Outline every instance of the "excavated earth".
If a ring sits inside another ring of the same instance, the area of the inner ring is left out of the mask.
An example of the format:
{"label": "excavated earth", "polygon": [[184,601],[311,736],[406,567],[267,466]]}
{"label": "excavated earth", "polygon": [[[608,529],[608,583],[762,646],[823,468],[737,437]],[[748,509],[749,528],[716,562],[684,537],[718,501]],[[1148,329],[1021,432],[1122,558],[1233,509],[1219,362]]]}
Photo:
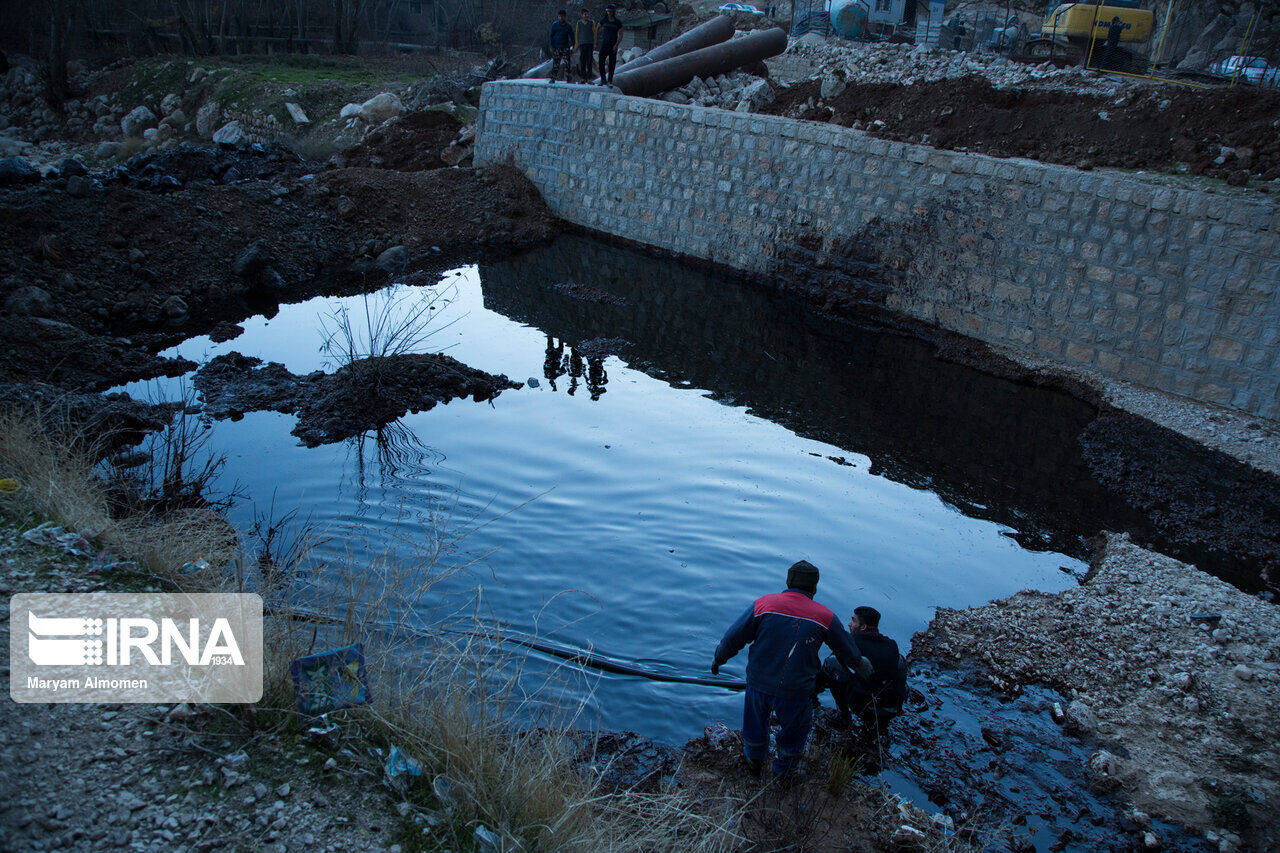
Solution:
{"label": "excavated earth", "polygon": [[1197,91],[1164,86],[1127,91],[1114,98],[1043,89],[998,89],[985,79],[977,77],[899,85],[884,83],[850,85],[833,98],[822,100],[818,79],[779,89],[775,100],[762,112],[859,128],[889,140],[927,143],[938,148],[978,152],[1000,157],[1021,157],[1088,168],[1099,167],[1177,171],[1184,166],[1193,174],[1224,179],[1233,184],[1258,184],[1260,189],[1280,176],[1280,92],[1243,87]]}
{"label": "excavated earth", "polygon": [[43,382],[76,392],[100,390],[131,380],[186,373],[196,365],[155,355],[181,339],[208,332],[224,340],[238,335],[237,321],[313,295],[362,292],[386,284],[390,271],[409,265],[441,269],[482,252],[509,251],[546,241],[559,229],[534,188],[513,169],[440,169],[415,173],[351,167],[308,175],[295,167],[266,178],[230,184],[195,180],[157,190],[137,185],[140,181],[96,180],[73,196],[64,181],[49,181],[0,193],[0,332],[8,344],[0,355],[0,379],[24,383]]}

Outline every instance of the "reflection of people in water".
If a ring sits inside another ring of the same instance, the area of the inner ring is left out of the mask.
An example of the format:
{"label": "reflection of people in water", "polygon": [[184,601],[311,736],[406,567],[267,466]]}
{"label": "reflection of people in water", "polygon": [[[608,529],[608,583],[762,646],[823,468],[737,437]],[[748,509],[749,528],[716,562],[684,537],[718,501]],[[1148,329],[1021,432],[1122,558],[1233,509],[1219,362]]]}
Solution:
{"label": "reflection of people in water", "polygon": [[569,354],[567,358],[567,369],[570,379],[570,384],[567,390],[570,396],[574,395],[580,380],[584,373],[582,359],[581,355],[576,352],[571,346]]}
{"label": "reflection of people in water", "polygon": [[605,386],[609,380],[603,366],[603,357],[595,356],[587,359],[588,369],[586,381],[591,400],[598,400],[602,394],[606,392]]}
{"label": "reflection of people in water", "polygon": [[548,334],[543,367],[544,376],[553,392],[557,390],[556,379],[568,373],[569,379],[567,392],[570,396],[574,395],[585,373],[586,386],[591,400],[598,400],[602,394],[606,392],[608,377],[603,365],[604,356],[587,357],[585,370],[583,356],[572,347],[568,347],[568,355],[564,354],[567,346],[563,340],[558,342]]}
{"label": "reflection of people in water", "polygon": [[548,335],[544,363],[544,376],[547,380],[552,391],[556,391],[556,379],[564,373],[562,361],[565,344],[562,339],[558,344],[552,336]]}

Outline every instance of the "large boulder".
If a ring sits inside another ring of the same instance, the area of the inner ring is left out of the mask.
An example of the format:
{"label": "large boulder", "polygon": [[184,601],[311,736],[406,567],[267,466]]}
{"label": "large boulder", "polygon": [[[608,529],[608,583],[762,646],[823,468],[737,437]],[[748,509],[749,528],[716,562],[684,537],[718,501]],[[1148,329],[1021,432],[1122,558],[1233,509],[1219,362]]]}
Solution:
{"label": "large boulder", "polygon": [[37,181],[41,178],[39,171],[32,164],[22,157],[7,157],[0,160],[0,187]]}
{"label": "large boulder", "polygon": [[391,93],[384,92],[371,98],[360,106],[360,117],[369,124],[378,124],[390,118],[397,117],[404,113],[405,108],[399,97]]}
{"label": "large boulder", "polygon": [[239,146],[247,144],[252,141],[247,132],[243,129],[238,121],[230,121],[212,134],[212,141],[220,145]]}
{"label": "large boulder", "polygon": [[196,114],[195,123],[197,132],[201,138],[211,139],[221,120],[221,108],[218,101],[209,101],[200,107]]}
{"label": "large boulder", "polygon": [[125,137],[141,137],[144,131],[156,124],[157,117],[147,106],[139,106],[125,115],[121,121],[121,129]]}

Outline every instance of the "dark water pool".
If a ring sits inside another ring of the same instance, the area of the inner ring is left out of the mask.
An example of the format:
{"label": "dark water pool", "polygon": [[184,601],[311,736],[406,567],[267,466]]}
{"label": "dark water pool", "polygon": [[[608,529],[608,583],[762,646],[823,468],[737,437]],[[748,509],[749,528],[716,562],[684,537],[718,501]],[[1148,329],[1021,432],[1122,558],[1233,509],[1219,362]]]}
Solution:
{"label": "dark water pool", "polygon": [[[1104,498],[1081,461],[1076,436],[1094,415],[1092,408],[1062,393],[1019,385],[935,359],[931,345],[890,331],[837,324],[808,314],[778,295],[577,237],[513,259],[454,270],[430,288],[457,287],[425,348],[442,350],[469,365],[531,383],[485,404],[463,399],[406,417],[379,435],[306,450],[290,434],[293,416],[262,412],[213,424],[211,444],[228,458],[225,476],[248,492],[231,519],[248,529],[256,506],[298,507],[322,526],[360,524],[369,550],[403,546],[393,533],[415,535],[416,515],[434,502],[456,507],[455,516],[494,520],[467,538],[467,551],[486,555],[482,565],[441,585],[439,595],[466,598],[481,584],[486,610],[510,627],[666,671],[703,675],[722,630],[754,597],[781,588],[786,566],[803,557],[823,569],[818,598],[845,616],[856,604],[870,604],[885,613],[884,630],[905,645],[939,607],[966,607],[1025,588],[1063,589],[1083,573],[1083,539],[1099,530]],[[722,689],[604,675],[594,678],[585,725],[634,730],[671,743],[683,742],[713,720],[736,721],[740,699]],[[363,297],[317,298],[245,321],[245,334],[221,345],[196,337],[175,350],[197,361],[232,351],[280,362],[299,374],[326,367],[322,319],[341,304],[363,313]],[[423,286],[398,285],[368,298],[375,301],[420,299]],[[740,675],[745,654],[726,669]]]}

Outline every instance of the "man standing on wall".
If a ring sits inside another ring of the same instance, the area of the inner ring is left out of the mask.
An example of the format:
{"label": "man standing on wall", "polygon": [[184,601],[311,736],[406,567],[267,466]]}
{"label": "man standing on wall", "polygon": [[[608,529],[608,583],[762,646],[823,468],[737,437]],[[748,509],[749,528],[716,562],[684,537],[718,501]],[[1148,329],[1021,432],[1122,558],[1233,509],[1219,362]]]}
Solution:
{"label": "man standing on wall", "polygon": [[590,16],[589,11],[584,7],[581,12],[581,17],[575,26],[575,47],[578,53],[578,73],[581,80],[586,83],[592,78],[594,63],[594,48],[596,27]]}
{"label": "man standing on wall", "polygon": [[600,84],[612,84],[621,34],[622,23],[616,16],[616,11],[613,4],[605,7],[605,15],[599,23],[597,30],[599,45]]}
{"label": "man standing on wall", "polygon": [[812,696],[819,667],[819,650],[825,642],[842,664],[866,677],[872,676],[872,665],[862,657],[849,634],[830,609],[814,601],[819,575],[818,569],[803,559],[788,569],[786,591],[760,597],[730,626],[716,649],[711,669],[713,675],[746,644],[751,644],[746,674],[747,687],[744,699],[743,735],[745,759],[749,773],[758,775],[769,752],[769,720],[774,713],[782,726],[776,738],[777,756],[772,766],[775,774],[785,778],[795,767],[804,751],[812,721]]}
{"label": "man standing on wall", "polygon": [[574,39],[573,27],[567,23],[567,12],[563,9],[558,12],[557,20],[551,25],[548,37],[548,45],[552,57],[551,82],[555,82],[563,65],[564,79],[568,82],[570,72]]}

